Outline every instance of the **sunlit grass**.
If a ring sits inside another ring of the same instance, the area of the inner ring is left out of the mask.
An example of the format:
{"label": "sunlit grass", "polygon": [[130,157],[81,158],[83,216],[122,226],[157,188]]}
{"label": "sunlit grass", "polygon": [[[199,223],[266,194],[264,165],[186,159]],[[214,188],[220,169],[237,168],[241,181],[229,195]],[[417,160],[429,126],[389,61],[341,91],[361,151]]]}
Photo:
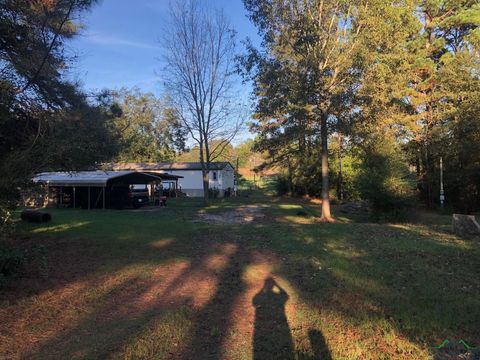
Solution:
{"label": "sunlit grass", "polygon": [[139,334],[133,337],[114,357],[129,359],[160,359],[159,354],[174,354],[180,352],[192,326],[192,310],[187,307],[180,307],[178,310],[168,311],[164,314],[156,318]]}
{"label": "sunlit grass", "polygon": [[67,231],[78,227],[84,226],[91,223],[90,221],[85,221],[81,222],[71,222],[66,224],[62,224],[49,226],[49,225],[32,229],[32,233],[36,234],[37,233],[54,233]]}
{"label": "sunlit grass", "polygon": [[151,246],[156,248],[160,248],[165,247],[171,245],[175,240],[172,238],[165,238],[167,239],[163,239],[151,242]]}
{"label": "sunlit grass", "polygon": [[279,203],[278,208],[284,210],[298,209],[302,209],[302,207],[301,205],[293,204],[280,204]]}

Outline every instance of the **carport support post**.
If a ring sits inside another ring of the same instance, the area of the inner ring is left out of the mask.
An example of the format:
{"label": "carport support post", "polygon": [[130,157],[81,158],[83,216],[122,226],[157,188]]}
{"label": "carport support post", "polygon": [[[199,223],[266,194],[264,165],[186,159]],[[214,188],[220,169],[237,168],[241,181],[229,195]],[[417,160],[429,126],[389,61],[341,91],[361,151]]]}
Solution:
{"label": "carport support post", "polygon": [[88,186],[88,210],[90,210],[90,186]]}
{"label": "carport support post", "polygon": [[52,190],[49,184],[47,186],[47,207],[51,202],[52,194]]}
{"label": "carport support post", "polygon": [[105,209],[105,191],[106,187],[104,185],[103,190],[103,202],[102,207],[104,211]]}

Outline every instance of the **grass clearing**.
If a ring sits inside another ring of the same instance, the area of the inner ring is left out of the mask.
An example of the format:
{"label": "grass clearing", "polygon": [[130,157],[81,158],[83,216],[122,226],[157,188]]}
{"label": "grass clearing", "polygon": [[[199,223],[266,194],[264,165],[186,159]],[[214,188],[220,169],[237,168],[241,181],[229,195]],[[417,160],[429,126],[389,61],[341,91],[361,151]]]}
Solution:
{"label": "grass clearing", "polygon": [[[418,224],[372,224],[360,218],[341,216],[336,223],[318,223],[319,205],[300,200],[266,197],[253,194],[247,198],[217,199],[205,210],[200,200],[184,199],[169,202],[169,206],[154,212],[53,210],[53,221],[45,225],[20,224],[20,238],[43,245],[47,255],[46,276],[39,277],[34,265],[22,275],[8,282],[0,294],[0,358],[31,358],[220,359],[239,359],[264,358],[268,354],[300,359],[330,358],[339,359],[426,359],[431,357],[431,350],[445,339],[464,340],[473,345],[480,345],[480,255],[478,239],[463,240],[449,233],[449,216],[422,214]],[[214,225],[196,221],[199,211],[216,214],[250,204],[265,204],[264,215],[247,225]]]}

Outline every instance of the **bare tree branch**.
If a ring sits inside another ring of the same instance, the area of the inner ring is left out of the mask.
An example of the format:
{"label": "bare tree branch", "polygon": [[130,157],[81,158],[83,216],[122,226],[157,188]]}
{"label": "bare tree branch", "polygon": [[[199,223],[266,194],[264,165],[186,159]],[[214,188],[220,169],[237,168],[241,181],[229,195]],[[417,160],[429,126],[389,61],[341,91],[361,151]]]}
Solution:
{"label": "bare tree branch", "polygon": [[165,59],[166,65],[165,71],[166,85],[173,98],[177,110],[183,123],[191,137],[199,146],[199,157],[202,167],[205,200],[208,200],[208,190],[210,162],[217,158],[224,148],[235,136],[239,128],[238,121],[234,121],[236,110],[236,103],[233,99],[232,87],[235,51],[235,34],[222,12],[203,7],[195,0],[175,2],[170,10],[171,23],[166,31],[162,44],[166,51]]}

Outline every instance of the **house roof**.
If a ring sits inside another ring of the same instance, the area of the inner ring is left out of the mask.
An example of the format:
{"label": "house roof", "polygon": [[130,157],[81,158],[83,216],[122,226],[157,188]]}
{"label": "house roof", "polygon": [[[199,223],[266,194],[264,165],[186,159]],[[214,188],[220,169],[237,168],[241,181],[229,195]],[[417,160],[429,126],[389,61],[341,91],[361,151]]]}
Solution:
{"label": "house roof", "polygon": [[46,172],[37,174],[33,179],[34,182],[44,183],[55,186],[106,186],[108,181],[124,177],[125,179],[130,181],[133,183],[136,181],[141,183],[144,182],[149,182],[157,180],[174,179],[182,177],[164,173],[155,174],[133,171],[79,171],[77,172]]}
{"label": "house roof", "polygon": [[[157,163],[143,162],[138,162],[136,163],[118,163],[110,164],[111,170],[135,170],[139,171],[164,170],[202,170],[201,162],[161,162]],[[224,169],[228,164],[233,170],[233,166],[228,162],[211,162],[209,169],[212,170],[220,170]]]}

